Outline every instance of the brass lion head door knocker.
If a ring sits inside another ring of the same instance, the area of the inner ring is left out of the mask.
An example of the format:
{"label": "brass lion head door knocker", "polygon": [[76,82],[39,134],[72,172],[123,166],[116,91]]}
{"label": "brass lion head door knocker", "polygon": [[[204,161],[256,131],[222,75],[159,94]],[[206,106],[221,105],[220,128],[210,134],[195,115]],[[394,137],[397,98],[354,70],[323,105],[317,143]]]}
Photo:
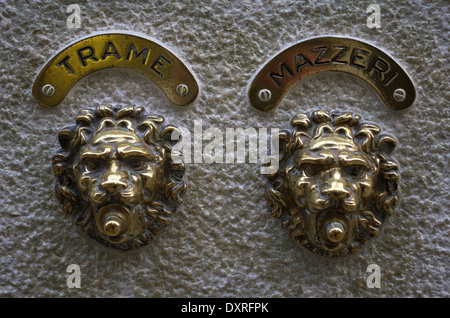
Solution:
{"label": "brass lion head door knocker", "polygon": [[362,122],[360,116],[352,113],[330,113],[323,111],[315,111],[312,115],[298,114],[291,120],[292,129],[281,131],[280,136],[280,159],[278,171],[269,177],[271,182],[267,193],[267,197],[272,207],[272,214],[282,220],[284,227],[292,238],[316,254],[334,257],[354,253],[378,233],[380,227],[397,205],[398,167],[389,155],[396,145],[395,138],[380,133],[380,129],[377,125]]}
{"label": "brass lion head door knocker", "polygon": [[172,145],[177,141],[171,140],[172,132],[176,130],[180,133],[176,127],[166,124],[162,116],[146,115],[143,107],[115,107],[103,105],[91,110],[81,110],[76,119],[76,125],[60,130],[59,137],[61,148],[52,160],[56,180],[55,189],[58,199],[63,203],[65,212],[72,215],[83,233],[104,245],[118,249],[127,250],[146,245],[152,241],[162,228],[168,225],[172,214],[181,202],[186,189],[184,178],[185,167],[183,163],[173,162]]}
{"label": "brass lion head door knocker", "polygon": [[[63,205],[64,212],[71,215],[83,234],[105,246],[124,251],[147,245],[169,224],[172,215],[181,203],[186,190],[186,184],[184,179],[185,167],[180,159],[181,153],[173,151],[173,146],[181,139],[181,132],[177,127],[167,124],[162,116],[146,113],[144,107],[102,105],[94,108],[80,110],[75,119],[75,124],[60,131],[58,136],[61,147],[52,159],[56,196]],[[198,94],[198,86],[193,76],[187,68],[174,54],[155,42],[139,36],[121,33],[109,33],[88,37],[67,47],[50,60],[37,77],[33,87],[33,94],[40,105],[53,107],[60,103],[74,83],[84,76],[97,70],[112,67],[124,67],[134,69],[147,75],[175,105],[184,106],[192,102]]]}
{"label": "brass lion head door knocker", "polygon": [[[299,113],[292,118],[290,129],[282,130],[278,137],[279,147],[278,170],[268,175],[270,182],[266,195],[274,216],[281,219],[284,227],[293,239],[314,253],[329,257],[336,257],[355,253],[373,237],[377,235],[381,226],[393,212],[398,200],[397,193],[399,178],[398,166],[390,156],[397,143],[394,138],[382,133],[378,125],[364,122],[357,114],[350,112],[329,112],[318,110],[310,114]],[[292,85],[297,81],[312,74],[324,71],[337,71],[356,75],[370,85],[378,94],[383,102],[393,111],[403,110],[411,106],[415,98],[415,88],[407,73],[389,56],[378,48],[358,40],[338,37],[319,37],[306,40],[289,47],[274,57],[260,69],[249,86],[248,94],[251,105],[262,111],[269,111],[275,108]]]}

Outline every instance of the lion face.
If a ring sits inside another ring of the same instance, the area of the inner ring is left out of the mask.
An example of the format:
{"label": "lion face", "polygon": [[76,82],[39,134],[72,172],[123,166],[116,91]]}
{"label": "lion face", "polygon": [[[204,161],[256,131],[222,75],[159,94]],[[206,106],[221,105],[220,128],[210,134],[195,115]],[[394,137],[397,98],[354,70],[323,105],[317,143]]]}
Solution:
{"label": "lion face", "polygon": [[92,138],[80,151],[79,163],[76,170],[78,188],[83,199],[91,204],[97,229],[103,234],[105,239],[113,243],[117,243],[133,239],[142,234],[144,227],[144,205],[149,204],[162,185],[160,181],[164,179],[162,167],[165,161],[156,152],[132,131],[115,128],[111,129],[105,128],[96,132]]}
{"label": "lion face", "polygon": [[310,250],[320,255],[334,257],[350,254],[355,252],[372,237],[378,233],[378,229],[397,203],[396,193],[398,176],[396,163],[388,159],[386,152],[390,152],[395,144],[394,138],[386,135],[378,136],[379,126],[359,122],[359,116],[348,113],[341,114],[318,111],[311,115],[299,114],[293,118],[292,123],[297,128],[292,131],[285,131],[280,135],[281,157],[279,170],[269,177],[272,181],[268,193],[268,199],[273,208],[272,215],[282,218],[283,224],[291,237]]}
{"label": "lion face", "polygon": [[294,170],[295,168],[299,177],[290,179],[289,187],[304,221],[307,236],[311,242],[330,251],[337,250],[353,241],[357,232],[358,220],[358,213],[366,209],[373,196],[373,190],[377,168],[372,160],[350,139],[333,135],[309,141],[303,150],[296,154]]}
{"label": "lion face", "polygon": [[131,107],[114,109],[109,106],[101,106],[94,111],[84,110],[77,117],[77,126],[65,129],[60,132],[61,151],[52,158],[56,177],[56,194],[64,206],[67,213],[74,215],[76,222],[85,234],[103,244],[117,249],[126,250],[145,245],[151,242],[161,229],[169,224],[169,218],[181,202],[181,198],[185,191],[184,174],[184,164],[173,164],[171,149],[170,133],[177,129],[172,126],[162,126],[164,119],[159,116],[143,116],[143,107],[137,108]]}

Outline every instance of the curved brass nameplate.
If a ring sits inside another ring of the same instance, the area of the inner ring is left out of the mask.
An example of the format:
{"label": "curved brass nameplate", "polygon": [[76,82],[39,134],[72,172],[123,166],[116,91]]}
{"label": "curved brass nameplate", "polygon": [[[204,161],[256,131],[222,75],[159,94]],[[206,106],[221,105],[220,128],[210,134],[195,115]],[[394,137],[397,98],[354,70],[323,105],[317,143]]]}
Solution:
{"label": "curved brass nameplate", "polygon": [[198,85],[193,75],[183,63],[171,52],[159,44],[143,37],[125,33],[107,33],[88,37],[68,46],[51,59],[45,66],[35,80],[32,91],[33,95],[38,103],[43,106],[52,107],[60,103],[64,98],[70,89],[80,78],[97,70],[114,67],[130,68],[139,71],[151,79],[163,92],[172,103],[182,106],[186,105],[194,101],[198,94]]}
{"label": "curved brass nameplate", "polygon": [[402,110],[411,106],[415,99],[415,86],[407,74],[396,61],[381,50],[367,43],[354,39],[329,36],[309,39],[296,44],[284,50],[269,61],[257,74],[250,85],[248,93],[251,105],[262,111],[269,111],[275,109],[291,86],[297,81],[309,75],[325,71],[338,71],[356,75],[372,86],[386,105],[393,110]]}

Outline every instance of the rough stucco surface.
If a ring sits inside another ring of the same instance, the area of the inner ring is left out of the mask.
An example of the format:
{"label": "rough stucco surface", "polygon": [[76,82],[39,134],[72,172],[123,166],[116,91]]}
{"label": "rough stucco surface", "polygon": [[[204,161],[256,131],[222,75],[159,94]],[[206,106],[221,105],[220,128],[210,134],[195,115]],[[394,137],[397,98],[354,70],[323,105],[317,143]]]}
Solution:
{"label": "rough stucco surface", "polygon": [[[1,69],[0,80],[1,107],[0,112],[0,296],[9,297],[371,297],[448,297],[450,293],[448,269],[450,247],[448,239],[450,222],[448,189],[449,136],[448,1],[377,1],[381,8],[381,29],[368,29],[366,8],[372,1],[337,2],[259,1],[204,1],[154,1],[144,4],[139,1],[78,1],[82,12],[81,28],[66,28],[66,6],[77,1],[7,1],[0,6]],[[192,130],[194,120],[202,119],[204,128],[286,127],[294,114],[321,108],[327,110],[343,109],[360,113],[365,120],[378,123],[399,141],[395,156],[401,168],[401,202],[380,236],[358,254],[337,261],[317,257],[292,241],[278,219],[273,218],[263,194],[268,182],[259,172],[258,164],[220,164],[190,163],[187,170],[188,191],[170,226],[149,246],[136,252],[124,254],[102,249],[92,244],[78,233],[54,196],[51,157],[57,147],[58,130],[73,123],[75,114],[83,107],[95,107],[101,103],[143,105],[148,111],[165,116],[169,123]],[[326,34],[356,37],[384,49],[405,68],[417,85],[416,105],[401,114],[389,111],[370,87],[354,76],[334,73],[322,74],[302,81],[289,92],[275,112],[263,113],[252,108],[247,101],[246,90],[250,79],[263,63],[282,49],[307,38]],[[36,103],[31,94],[32,82],[42,66],[56,53],[70,42],[93,33],[114,30],[137,32],[163,43],[180,57],[197,76],[202,91],[196,101],[187,108],[173,106],[149,80],[131,71],[116,70],[100,71],[81,80],[58,107],[47,110]],[[366,286],[366,267],[373,262],[381,267],[381,289],[371,289]],[[81,289],[69,289],[66,285],[68,264],[78,264],[81,269]]]}

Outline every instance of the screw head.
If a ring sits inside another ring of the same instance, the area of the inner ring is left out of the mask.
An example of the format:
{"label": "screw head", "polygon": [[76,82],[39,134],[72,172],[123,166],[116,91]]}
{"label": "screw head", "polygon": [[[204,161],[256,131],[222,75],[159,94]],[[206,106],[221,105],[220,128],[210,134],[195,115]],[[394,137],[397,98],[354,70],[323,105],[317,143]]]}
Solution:
{"label": "screw head", "polygon": [[400,102],[404,100],[405,100],[406,96],[406,91],[403,89],[399,88],[394,91],[393,96],[395,100]]}
{"label": "screw head", "polygon": [[187,85],[185,84],[179,84],[176,88],[176,93],[180,96],[186,96],[188,94],[189,90]]}
{"label": "screw head", "polygon": [[41,89],[42,93],[46,96],[49,97],[53,96],[55,92],[55,87],[50,84],[45,84]]}
{"label": "screw head", "polygon": [[258,92],[258,96],[261,101],[266,102],[269,100],[270,100],[271,96],[271,91],[267,89],[262,89]]}

